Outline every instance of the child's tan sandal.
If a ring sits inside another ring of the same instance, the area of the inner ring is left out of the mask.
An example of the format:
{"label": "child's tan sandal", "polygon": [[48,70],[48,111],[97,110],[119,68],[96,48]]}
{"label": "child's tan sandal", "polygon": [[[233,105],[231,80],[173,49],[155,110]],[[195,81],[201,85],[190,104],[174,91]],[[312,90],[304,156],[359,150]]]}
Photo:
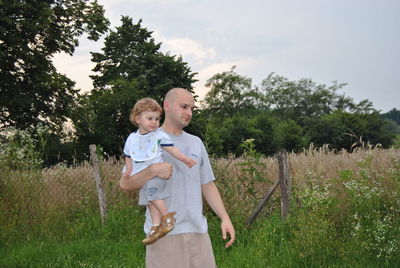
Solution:
{"label": "child's tan sandal", "polygon": [[159,233],[160,238],[164,236],[168,233],[174,229],[174,227],[176,220],[173,216],[176,215],[176,212],[171,212],[167,214],[163,216],[162,215],[161,222]]}
{"label": "child's tan sandal", "polygon": [[142,241],[144,245],[148,245],[152,244],[158,240],[161,236],[159,234],[160,229],[160,225],[156,226],[152,226],[146,238]]}

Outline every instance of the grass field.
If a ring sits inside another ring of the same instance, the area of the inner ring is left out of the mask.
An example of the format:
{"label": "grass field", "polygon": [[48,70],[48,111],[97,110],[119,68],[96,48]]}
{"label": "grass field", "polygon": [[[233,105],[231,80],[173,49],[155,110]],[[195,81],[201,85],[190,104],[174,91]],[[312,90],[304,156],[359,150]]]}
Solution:
{"label": "grass field", "polygon": [[[279,192],[275,195],[250,228],[244,226],[245,221],[262,196],[277,177],[277,164],[274,158],[258,158],[254,154],[242,158],[213,159],[213,165],[219,187],[237,231],[237,240],[231,248],[225,249],[221,237],[218,218],[205,206],[205,213],[209,222],[209,230],[218,267],[397,267],[400,262],[400,150],[364,149],[351,153],[330,151],[326,148],[309,150],[299,154],[289,154],[292,179],[292,194],[290,216],[281,220],[279,209]],[[105,182],[108,204],[108,221],[103,227],[99,216],[96,192],[89,163],[72,168],[61,166],[39,171],[10,171],[2,173],[0,184],[0,267],[144,267],[145,247],[140,243],[144,236],[142,229],[143,221],[143,209],[136,205],[136,193],[126,194],[119,191],[116,185],[120,172],[121,162],[108,160],[102,162],[102,172]]]}

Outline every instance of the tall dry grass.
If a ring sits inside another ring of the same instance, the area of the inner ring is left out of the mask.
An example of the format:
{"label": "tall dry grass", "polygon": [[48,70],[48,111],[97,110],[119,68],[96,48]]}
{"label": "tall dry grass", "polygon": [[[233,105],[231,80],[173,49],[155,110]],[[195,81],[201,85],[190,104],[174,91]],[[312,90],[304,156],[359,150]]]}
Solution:
{"label": "tall dry grass", "polygon": [[[61,165],[39,171],[11,171],[7,174],[2,174],[3,186],[0,190],[1,208],[4,211],[1,224],[10,230],[17,225],[26,224],[33,226],[43,221],[51,222],[57,214],[64,215],[64,219],[89,210],[93,211],[98,209],[96,188],[91,164],[86,162],[77,166],[69,167]],[[390,187],[391,181],[385,182],[386,174],[393,170],[394,160],[400,160],[400,149],[363,148],[350,153],[346,151],[332,151],[328,147],[316,148],[311,147],[301,153],[288,153],[292,183],[293,202],[302,202],[296,199],[298,193],[309,187],[310,183],[322,185],[336,177],[344,170],[352,170],[356,173],[363,169],[362,163],[368,160],[368,167],[371,171],[371,178],[379,178],[382,182],[382,187]],[[231,213],[235,211],[245,216],[249,215],[254,207],[273,183],[278,179],[278,164],[275,157],[261,158],[261,164],[254,167],[256,175],[244,170],[252,163],[245,157],[238,158],[228,157],[220,159],[212,159],[212,164],[218,186],[227,208]],[[101,173],[105,189],[108,207],[118,206],[122,201],[131,204],[136,204],[137,192],[128,193],[120,192],[118,184],[123,163],[116,159],[100,160]],[[279,191],[276,192],[272,200],[265,210],[266,214],[274,209],[279,209]],[[256,178],[257,173],[263,175],[261,180]]]}
{"label": "tall dry grass", "polygon": [[[368,169],[372,171],[372,178],[379,178],[389,188],[391,179],[385,182],[385,178],[390,178],[389,174],[393,169],[395,163],[400,161],[400,149],[363,148],[357,149],[350,153],[344,150],[340,151],[330,150],[328,146],[317,148],[311,146],[301,153],[288,153],[288,157],[290,168],[290,175],[292,184],[293,202],[296,202],[295,198],[297,193],[308,188],[310,184],[323,185],[340,176],[340,172],[346,170],[350,170],[357,174],[364,168],[363,163],[368,160]],[[254,180],[253,176],[243,171],[241,163],[248,161],[244,158],[232,158],[216,159],[212,161],[214,172],[217,179],[216,182],[225,200],[225,204],[230,211],[241,209],[244,215],[248,215],[257,203],[261,200],[263,196],[278,178],[278,163],[276,157],[266,157],[261,160],[262,165],[257,168],[264,177],[264,181],[254,183],[255,196],[248,194],[248,181]],[[276,191],[270,203],[271,205],[266,207],[267,212],[279,206],[278,201],[279,191]]]}
{"label": "tall dry grass", "polygon": [[[43,201],[43,205],[50,206],[68,207],[77,209],[81,206],[97,200],[97,194],[93,171],[93,168],[90,162],[85,162],[77,166],[72,167],[60,166],[44,169],[42,172],[45,188],[46,197]],[[109,205],[117,204],[123,194],[119,189],[118,182],[121,175],[122,162],[112,158],[100,162],[101,176],[106,193],[106,197]],[[132,199],[136,196],[132,195]]]}

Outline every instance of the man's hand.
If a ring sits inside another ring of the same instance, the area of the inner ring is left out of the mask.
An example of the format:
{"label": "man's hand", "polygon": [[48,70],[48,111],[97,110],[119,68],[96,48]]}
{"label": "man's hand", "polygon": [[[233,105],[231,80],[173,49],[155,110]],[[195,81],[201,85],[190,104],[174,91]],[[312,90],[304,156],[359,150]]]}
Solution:
{"label": "man's hand", "polygon": [[150,165],[150,169],[151,167],[153,174],[154,172],[154,176],[164,179],[169,179],[172,174],[173,166],[169,163],[163,162],[159,162],[161,163],[157,163]]}
{"label": "man's hand", "polygon": [[164,179],[169,179],[172,173],[172,165],[168,163],[155,163],[146,168],[140,172],[126,178],[126,180],[123,176],[119,182],[120,189],[127,192],[137,190],[139,189],[152,178],[157,177]]}
{"label": "man's hand", "polygon": [[223,220],[221,223],[221,228],[223,241],[227,239],[227,234],[229,234],[230,240],[225,244],[225,248],[227,248],[231,246],[234,243],[235,239],[235,231],[231,221],[229,220],[231,219],[226,219],[228,220]]}

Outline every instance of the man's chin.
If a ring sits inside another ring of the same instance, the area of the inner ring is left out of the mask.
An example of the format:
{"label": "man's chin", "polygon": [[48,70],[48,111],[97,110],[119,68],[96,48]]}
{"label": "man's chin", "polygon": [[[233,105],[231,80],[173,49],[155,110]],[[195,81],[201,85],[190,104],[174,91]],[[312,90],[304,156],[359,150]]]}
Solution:
{"label": "man's chin", "polygon": [[182,128],[187,127],[190,123],[190,121],[181,121],[181,124]]}

